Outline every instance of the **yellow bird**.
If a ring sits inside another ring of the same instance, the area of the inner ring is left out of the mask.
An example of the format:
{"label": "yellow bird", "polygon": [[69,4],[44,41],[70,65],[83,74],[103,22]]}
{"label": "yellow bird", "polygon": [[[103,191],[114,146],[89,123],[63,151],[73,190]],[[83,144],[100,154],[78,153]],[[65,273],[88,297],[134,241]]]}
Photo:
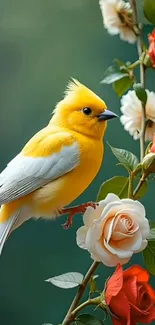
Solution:
{"label": "yellow bird", "polygon": [[117,115],[107,109],[104,101],[88,88],[73,78],[67,88],[64,99],[57,104],[52,117],[48,125],[32,137],[17,156],[11,161],[0,175],[0,252],[1,252],[5,241],[10,233],[24,222],[32,217],[38,218],[43,217],[48,219],[52,219],[66,213],[70,213],[68,220],[64,227],[68,228],[71,224],[73,215],[78,212],[83,212],[88,205],[95,206],[92,203],[84,204],[78,207],[64,208],[74,200],[86,189],[96,176],[100,168],[104,154],[103,139],[107,124],[106,120],[116,117]]}

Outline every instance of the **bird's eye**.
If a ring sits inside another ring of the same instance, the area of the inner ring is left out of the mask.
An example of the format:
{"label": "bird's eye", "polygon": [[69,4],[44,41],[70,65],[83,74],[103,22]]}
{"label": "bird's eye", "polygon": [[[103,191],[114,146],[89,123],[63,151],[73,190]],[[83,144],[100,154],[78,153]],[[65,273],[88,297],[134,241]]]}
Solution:
{"label": "bird's eye", "polygon": [[86,107],[82,109],[82,112],[86,115],[90,115],[92,112],[92,110],[88,107]]}

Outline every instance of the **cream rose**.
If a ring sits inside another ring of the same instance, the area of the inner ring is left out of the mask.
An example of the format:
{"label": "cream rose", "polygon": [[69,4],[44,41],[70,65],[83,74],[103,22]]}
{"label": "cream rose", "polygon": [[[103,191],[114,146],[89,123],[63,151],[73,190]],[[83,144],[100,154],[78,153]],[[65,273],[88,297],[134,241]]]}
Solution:
{"label": "cream rose", "polygon": [[150,230],[148,221],[145,216],[145,208],[140,202],[129,199],[120,199],[117,195],[110,193],[105,199],[99,202],[99,206],[95,209],[88,207],[83,217],[84,226],[78,229],[77,234],[77,243],[80,248],[87,249],[91,254],[91,256],[94,260],[103,262],[106,266],[114,266],[119,263],[124,264],[128,262],[133,254],[142,251],[147,245],[147,240]]}

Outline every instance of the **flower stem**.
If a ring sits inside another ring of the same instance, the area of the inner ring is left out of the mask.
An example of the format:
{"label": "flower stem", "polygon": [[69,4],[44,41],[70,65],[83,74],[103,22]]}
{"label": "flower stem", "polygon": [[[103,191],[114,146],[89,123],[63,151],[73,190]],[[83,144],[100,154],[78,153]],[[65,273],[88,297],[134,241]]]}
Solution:
{"label": "flower stem", "polygon": [[133,172],[130,172],[129,176],[129,180],[128,193],[128,198],[131,198],[132,200],[133,196],[133,181],[134,177]]}
{"label": "flower stem", "polygon": [[[131,5],[133,12],[133,19],[134,23],[139,29],[139,33],[137,36],[137,49],[139,58],[140,58],[143,52],[142,33],[142,26],[140,29],[139,26],[138,20],[137,7],[136,0],[130,0]],[[142,160],[145,154],[145,140],[146,122],[146,118],[145,105],[142,105],[142,122],[141,126],[140,147],[140,160]],[[143,88],[144,86],[145,88],[145,67],[142,61],[140,64],[140,82]]]}
{"label": "flower stem", "polygon": [[137,186],[134,191],[133,195],[133,199],[135,199],[137,194],[138,194],[138,193],[142,186],[145,181],[145,179],[142,175],[142,177],[137,185]]}
{"label": "flower stem", "polygon": [[100,263],[95,261],[91,266],[88,271],[83,281],[80,286],[78,291],[77,294],[73,300],[73,301],[63,321],[62,325],[67,325],[71,323],[72,319],[71,315],[72,315],[73,310],[75,310],[78,305],[79,302],[82,296],[89,281],[91,277],[97,268],[99,264]]}
{"label": "flower stem", "polygon": [[75,320],[75,318],[79,311],[81,311],[81,310],[89,305],[94,305],[98,306],[101,305],[101,300],[100,296],[92,299],[89,299],[81,304],[70,313],[68,322],[69,322],[68,324],[73,321]]}
{"label": "flower stem", "polygon": [[145,111],[145,106],[143,105],[142,104],[143,108],[143,112],[142,119],[141,130],[140,145],[140,159],[142,162],[143,157],[144,159],[145,153],[145,134],[147,123]]}

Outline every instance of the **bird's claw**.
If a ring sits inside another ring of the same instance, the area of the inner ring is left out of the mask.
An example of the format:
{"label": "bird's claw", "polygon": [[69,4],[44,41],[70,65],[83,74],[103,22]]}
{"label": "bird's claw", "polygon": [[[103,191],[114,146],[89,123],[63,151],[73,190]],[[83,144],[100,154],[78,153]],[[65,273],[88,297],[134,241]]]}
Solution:
{"label": "bird's claw", "polygon": [[79,208],[81,207],[81,209],[79,209],[79,212],[84,213],[86,212],[87,207],[91,207],[95,209],[96,209],[96,208],[98,205],[98,203],[95,203],[90,201],[90,202],[85,203],[80,205]]}
{"label": "bird's claw", "polygon": [[[62,227],[66,230],[69,229],[72,225],[72,220],[74,215],[78,213],[82,213],[83,214],[85,213],[87,208],[90,207],[91,207],[95,209],[98,205],[98,203],[91,202],[87,202],[87,203],[82,204],[76,207],[74,207],[70,208],[70,212],[71,211],[69,216],[67,220],[63,225],[62,223]],[[66,210],[69,212],[69,209]]]}
{"label": "bird's claw", "polygon": [[72,221],[69,220],[69,217],[66,222],[63,224],[62,225],[63,229],[65,230],[69,229],[72,225]]}

